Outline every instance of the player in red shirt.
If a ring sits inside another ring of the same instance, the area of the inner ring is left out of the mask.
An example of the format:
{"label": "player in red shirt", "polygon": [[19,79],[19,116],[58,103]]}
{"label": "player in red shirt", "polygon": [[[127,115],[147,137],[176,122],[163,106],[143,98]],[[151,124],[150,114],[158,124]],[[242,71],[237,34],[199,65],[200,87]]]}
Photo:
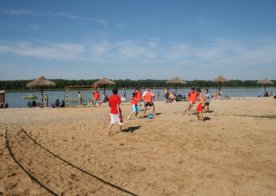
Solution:
{"label": "player in red shirt", "polygon": [[200,89],[198,89],[198,99],[199,103],[196,110],[198,112],[196,113],[199,121],[200,119],[203,123],[204,120],[203,115],[203,109],[206,101],[206,97],[202,94]]}
{"label": "player in red shirt", "polygon": [[149,106],[152,108],[152,115],[156,114],[155,113],[155,107],[153,101],[153,94],[148,87],[144,93],[143,92],[144,107],[144,118],[145,116],[148,105]]}
{"label": "player in red shirt", "polygon": [[100,95],[98,90],[97,90],[93,92],[94,106],[96,106],[97,102],[100,106],[99,99]]}
{"label": "player in red shirt", "polygon": [[140,89],[141,88],[138,88],[134,91],[136,92],[136,96],[138,103],[139,107],[140,106],[142,101],[143,101],[142,93]]}
{"label": "player in red shirt", "polygon": [[197,90],[196,92],[195,89],[196,88],[192,87],[190,92],[188,93],[188,97],[189,105],[185,110],[183,113],[184,114],[193,107],[193,106],[196,102],[198,94]]}
{"label": "player in red shirt", "polygon": [[122,131],[122,127],[123,123],[122,114],[120,107],[121,99],[120,101],[120,96],[118,94],[118,89],[116,88],[114,89],[113,90],[113,95],[110,96],[109,99],[110,114],[111,122],[110,120],[109,134],[108,134],[110,137],[113,124],[119,124],[120,131]]}
{"label": "player in red shirt", "polygon": [[128,115],[128,119],[131,119],[131,117],[134,113],[135,115],[135,117],[136,119],[139,111],[138,108],[138,104],[137,93],[136,91],[132,93],[132,96],[130,101],[132,109],[130,114]]}

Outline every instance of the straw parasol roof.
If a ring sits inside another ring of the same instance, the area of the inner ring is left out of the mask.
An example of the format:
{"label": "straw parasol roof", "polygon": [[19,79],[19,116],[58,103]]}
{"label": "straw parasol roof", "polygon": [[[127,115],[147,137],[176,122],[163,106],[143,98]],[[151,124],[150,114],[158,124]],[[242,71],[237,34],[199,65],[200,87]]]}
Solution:
{"label": "straw parasol roof", "polygon": [[217,78],[213,79],[213,82],[217,82],[222,83],[228,81],[221,75],[220,74]]}
{"label": "straw parasol roof", "polygon": [[274,82],[268,79],[262,79],[264,80],[260,80],[256,83],[259,84],[260,84],[264,86],[264,89],[266,89],[266,86],[272,84],[274,84]]}
{"label": "straw parasol roof", "polygon": [[178,77],[176,77],[166,82],[166,84],[174,84],[175,85],[175,89],[177,92],[177,86],[178,84],[182,84],[185,85],[186,83],[186,82],[182,80]]}
{"label": "straw parasol roof", "polygon": [[268,79],[262,79],[264,80],[260,80],[256,83],[259,84],[265,85],[274,84],[274,82]]}
{"label": "straw parasol roof", "polygon": [[104,77],[104,78],[101,79],[93,83],[93,86],[99,86],[103,85],[104,91],[104,95],[105,93],[105,89],[106,85],[112,85],[117,84],[115,82]]}
{"label": "straw parasol roof", "polygon": [[219,89],[221,86],[221,84],[227,81],[229,80],[227,80],[221,75],[220,74],[217,78],[213,79],[213,83],[214,82],[219,84]]}
{"label": "straw parasol roof", "polygon": [[29,88],[36,88],[48,86],[53,86],[57,85],[55,83],[51,81],[46,79],[44,76],[40,76],[40,77],[26,84],[28,85],[25,85]]}
{"label": "straw parasol roof", "polygon": [[166,82],[168,84],[186,84],[186,82],[182,80],[178,77],[176,77]]}
{"label": "straw parasol roof", "polygon": [[31,88],[41,88],[41,97],[42,109],[44,104],[43,99],[43,91],[42,87],[46,87],[53,86],[57,85],[55,83],[51,81],[46,79],[44,76],[40,76],[40,77],[26,84],[26,87]]}

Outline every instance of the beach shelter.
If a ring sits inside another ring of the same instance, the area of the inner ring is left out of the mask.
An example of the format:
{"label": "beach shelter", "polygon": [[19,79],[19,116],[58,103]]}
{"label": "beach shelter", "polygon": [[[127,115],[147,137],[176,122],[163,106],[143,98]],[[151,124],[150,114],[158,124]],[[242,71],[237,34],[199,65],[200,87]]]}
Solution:
{"label": "beach shelter", "polygon": [[185,85],[186,83],[186,82],[182,80],[178,77],[176,77],[166,82],[166,84],[173,84],[175,87],[175,92],[177,92],[177,88],[178,84],[181,85]]}
{"label": "beach shelter", "polygon": [[259,84],[263,85],[264,89],[265,90],[266,90],[266,86],[269,85],[274,84],[274,82],[268,79],[262,79],[264,80],[260,80],[256,83]]}
{"label": "beach shelter", "polygon": [[117,84],[115,82],[104,77],[104,78],[101,79],[93,83],[93,86],[103,86],[104,92],[104,96],[105,94],[105,90],[106,86],[111,85]]}
{"label": "beach shelter", "polygon": [[44,76],[40,76],[40,77],[26,84],[27,87],[30,88],[40,88],[41,90],[41,97],[42,109],[43,107],[43,87],[48,87],[57,85],[55,83],[51,81],[46,79]]}
{"label": "beach shelter", "polygon": [[220,89],[222,84],[223,83],[227,81],[222,75],[221,76],[220,74],[217,78],[213,79],[213,82],[218,83],[219,87]]}
{"label": "beach shelter", "polygon": [[0,90],[0,109],[1,107],[5,108],[5,91],[4,90]]}

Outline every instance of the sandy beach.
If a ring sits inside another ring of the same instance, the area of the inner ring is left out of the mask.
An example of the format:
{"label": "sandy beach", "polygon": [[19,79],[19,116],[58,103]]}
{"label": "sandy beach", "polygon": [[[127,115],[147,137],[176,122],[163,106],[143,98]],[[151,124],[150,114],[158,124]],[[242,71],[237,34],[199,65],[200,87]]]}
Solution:
{"label": "sandy beach", "polygon": [[53,108],[32,108],[4,109],[0,110],[0,195],[137,195],[262,195],[276,195],[276,100],[269,98],[244,98],[224,100],[213,100],[210,105],[211,113],[204,113],[205,122],[198,121],[194,113],[196,106],[186,115],[181,114],[188,104],[186,101],[172,103],[156,102],[156,115],[154,119],[142,118],[127,120],[131,108],[129,103],[122,103],[124,122],[124,132],[117,133],[118,127],[114,126],[112,137],[108,137],[109,111],[107,104],[97,107]]}

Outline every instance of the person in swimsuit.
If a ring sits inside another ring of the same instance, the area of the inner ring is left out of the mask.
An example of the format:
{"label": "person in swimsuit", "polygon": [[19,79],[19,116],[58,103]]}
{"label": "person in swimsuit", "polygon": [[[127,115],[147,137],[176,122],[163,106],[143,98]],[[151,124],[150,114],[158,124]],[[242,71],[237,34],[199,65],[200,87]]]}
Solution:
{"label": "person in swimsuit", "polygon": [[204,121],[203,114],[203,110],[205,103],[206,99],[204,95],[202,94],[200,89],[197,89],[198,95],[198,99],[199,103],[197,107],[196,112],[198,120],[201,120],[202,122]]}

